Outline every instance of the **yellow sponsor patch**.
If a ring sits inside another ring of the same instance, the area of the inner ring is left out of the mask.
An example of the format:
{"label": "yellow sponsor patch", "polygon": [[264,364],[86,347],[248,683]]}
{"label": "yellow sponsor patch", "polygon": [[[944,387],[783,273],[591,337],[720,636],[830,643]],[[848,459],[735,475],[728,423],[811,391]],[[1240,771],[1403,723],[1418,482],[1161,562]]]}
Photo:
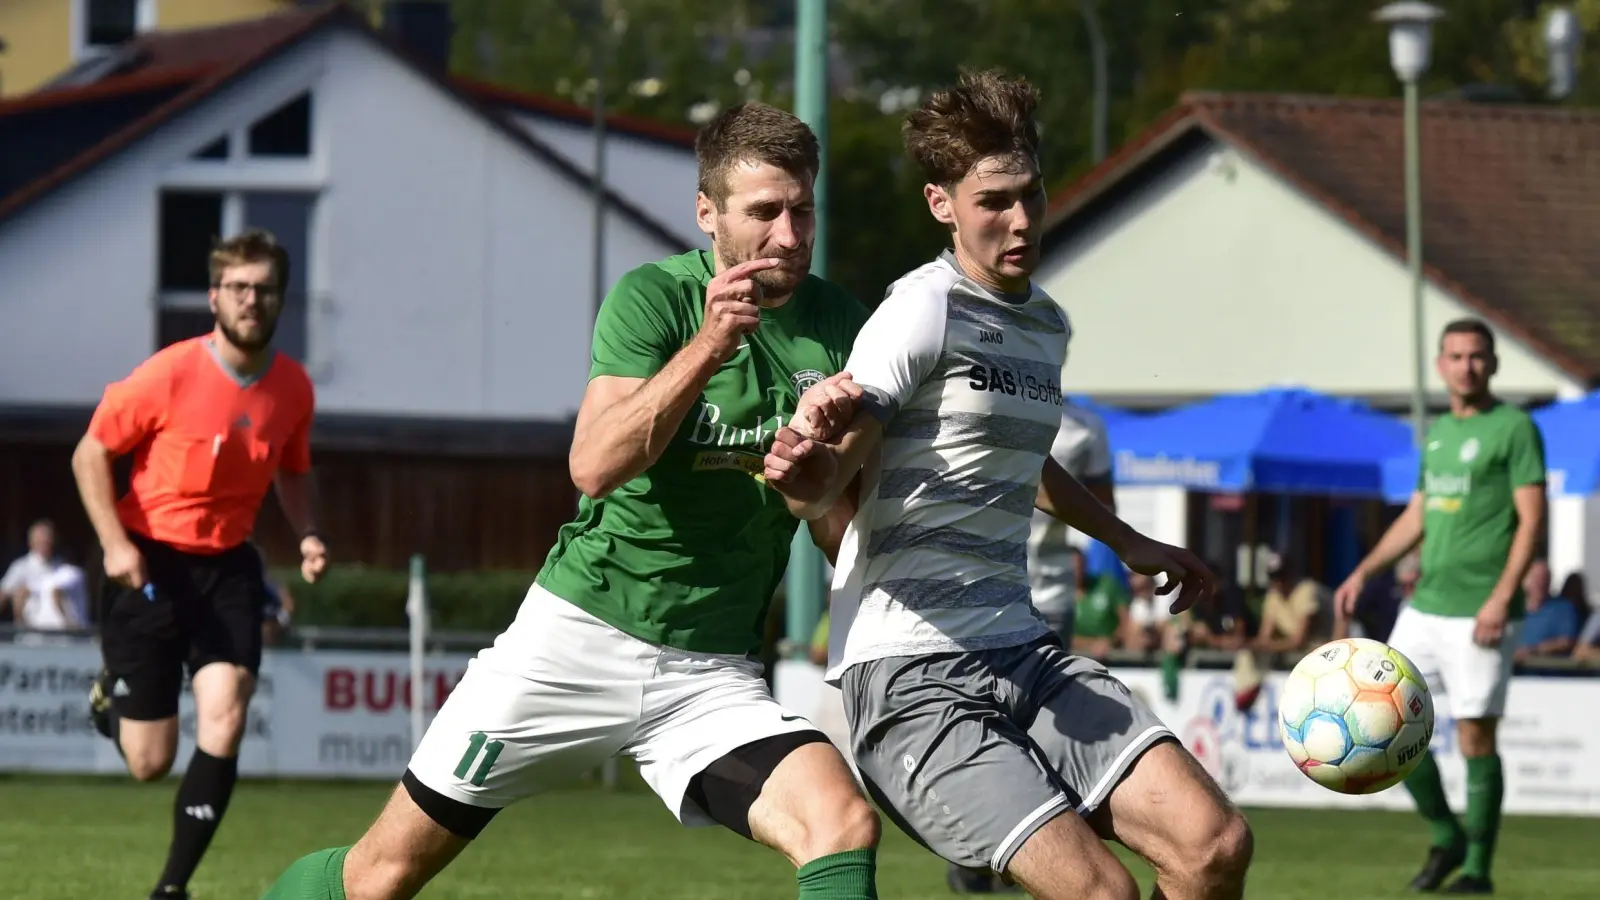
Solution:
{"label": "yellow sponsor patch", "polygon": [[1453,514],[1459,512],[1462,506],[1462,498],[1456,497],[1430,497],[1427,501],[1427,508],[1433,511]]}
{"label": "yellow sponsor patch", "polygon": [[718,450],[708,450],[697,453],[692,464],[692,471],[739,470],[764,483],[764,457],[753,453]]}

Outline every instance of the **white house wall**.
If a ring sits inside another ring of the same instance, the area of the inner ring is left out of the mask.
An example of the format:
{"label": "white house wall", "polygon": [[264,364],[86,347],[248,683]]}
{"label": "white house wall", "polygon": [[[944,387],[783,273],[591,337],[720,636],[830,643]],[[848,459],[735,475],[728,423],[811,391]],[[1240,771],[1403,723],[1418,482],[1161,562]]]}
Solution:
{"label": "white house wall", "polygon": [[[187,157],[220,133],[262,117],[306,87],[314,87],[314,131],[326,180],[315,223],[311,290],[319,296],[309,328],[322,412],[477,417],[565,418],[575,410],[585,381],[592,314],[587,190],[479,118],[427,80],[355,35],[339,32],[316,37],[212,97],[0,227],[0,404],[83,405],[97,401],[106,383],[121,377],[154,349],[158,192],[176,176],[197,187]],[[608,227],[607,284],[635,265],[675,250],[618,215]],[[252,178],[284,186],[303,182],[305,164],[255,165]]]}
{"label": "white house wall", "polygon": [[[1073,237],[1046,260],[1038,280],[1069,312],[1075,331],[1065,378],[1070,391],[1154,402],[1292,383],[1342,395],[1405,398],[1413,380],[1409,275],[1403,262],[1258,164],[1231,150],[1212,145],[1178,162],[1101,221]],[[1577,392],[1570,378],[1509,336],[1501,333],[1498,389],[1511,396]],[[1431,367],[1432,341],[1449,319],[1473,313],[1456,299],[1430,284],[1424,298],[1431,390],[1442,395],[1443,387]]]}
{"label": "white house wall", "polygon": [[[689,247],[707,244],[707,239],[695,224],[694,205],[697,189],[697,167],[693,151],[608,131],[606,143],[606,182],[684,240]],[[512,117],[531,133],[559,152],[588,175],[594,172],[593,132],[590,127],[527,112],[513,112]]]}

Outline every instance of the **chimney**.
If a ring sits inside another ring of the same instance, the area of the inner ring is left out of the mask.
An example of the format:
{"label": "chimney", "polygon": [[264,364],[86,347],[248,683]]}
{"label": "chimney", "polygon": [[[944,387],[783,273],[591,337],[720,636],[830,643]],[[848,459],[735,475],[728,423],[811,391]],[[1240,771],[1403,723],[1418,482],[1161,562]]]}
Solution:
{"label": "chimney", "polygon": [[449,0],[388,0],[384,8],[383,31],[419,61],[442,72],[448,71],[454,27]]}

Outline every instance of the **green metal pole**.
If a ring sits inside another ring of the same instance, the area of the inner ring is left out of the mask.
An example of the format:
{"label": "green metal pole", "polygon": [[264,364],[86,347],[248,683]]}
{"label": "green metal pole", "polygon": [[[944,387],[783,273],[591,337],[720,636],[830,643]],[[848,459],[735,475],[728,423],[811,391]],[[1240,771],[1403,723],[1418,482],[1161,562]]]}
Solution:
{"label": "green metal pole", "polygon": [[[811,127],[822,150],[819,171],[814,185],[816,230],[811,271],[819,277],[827,277],[827,231],[828,63],[828,17],[827,0],[797,0],[795,88],[795,114]],[[786,581],[786,634],[797,655],[803,655],[824,608],[823,558],[803,526],[795,534]]]}
{"label": "green metal pole", "polygon": [[1408,255],[1412,293],[1412,324],[1414,375],[1412,413],[1415,445],[1420,449],[1424,442],[1427,425],[1426,379],[1427,339],[1424,314],[1424,282],[1422,252],[1422,217],[1420,183],[1420,153],[1418,84],[1412,81],[1405,83],[1404,137],[1405,153],[1405,183]]}

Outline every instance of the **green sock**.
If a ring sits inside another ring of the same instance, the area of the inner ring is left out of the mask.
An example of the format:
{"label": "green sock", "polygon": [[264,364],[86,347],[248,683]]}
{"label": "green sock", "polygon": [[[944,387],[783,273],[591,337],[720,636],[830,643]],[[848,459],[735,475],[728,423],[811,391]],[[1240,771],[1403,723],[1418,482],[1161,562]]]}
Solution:
{"label": "green sock", "polygon": [[343,864],[350,847],[341,847],[318,851],[303,857],[291,864],[263,896],[261,900],[346,900],[343,885]]}
{"label": "green sock", "polygon": [[841,852],[818,858],[800,867],[797,874],[800,900],[877,900],[875,880],[875,849],[868,848]]}
{"label": "green sock", "polygon": [[1465,834],[1449,806],[1437,765],[1431,751],[1424,754],[1421,761],[1415,769],[1403,782],[1413,797],[1419,812],[1429,823],[1433,833],[1433,846],[1449,849],[1458,848],[1465,842]]}
{"label": "green sock", "polygon": [[1502,762],[1498,754],[1484,757],[1466,758],[1467,786],[1466,833],[1468,841],[1467,855],[1462,872],[1488,879],[1500,822],[1504,788]]}

